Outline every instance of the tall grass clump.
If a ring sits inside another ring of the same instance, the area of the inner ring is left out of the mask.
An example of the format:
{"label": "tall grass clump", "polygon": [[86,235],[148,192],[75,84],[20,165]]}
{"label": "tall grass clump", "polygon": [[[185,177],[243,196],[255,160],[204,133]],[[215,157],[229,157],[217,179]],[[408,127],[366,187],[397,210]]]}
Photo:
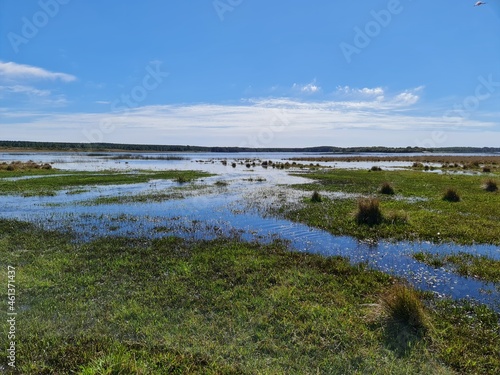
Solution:
{"label": "tall grass clump", "polygon": [[356,220],[358,224],[365,224],[371,226],[379,224],[383,222],[383,216],[380,208],[378,199],[370,198],[367,199],[363,199],[358,202],[358,210],[356,214]]}
{"label": "tall grass clump", "polygon": [[181,184],[189,182],[189,179],[184,176],[178,176],[175,180],[176,182]]}
{"label": "tall grass clump", "polygon": [[381,194],[390,195],[394,195],[395,193],[394,188],[388,182],[384,182],[381,187],[379,191]]}
{"label": "tall grass clump", "polygon": [[322,201],[322,198],[320,194],[316,191],[314,191],[311,198],[311,202],[318,203]]}
{"label": "tall grass clump", "polygon": [[408,327],[417,332],[423,332],[427,331],[430,325],[429,318],[424,310],[423,305],[416,292],[402,284],[395,284],[382,299],[382,307],[388,318],[394,322],[399,323]]}
{"label": "tall grass clump", "polygon": [[494,180],[490,179],[485,182],[485,184],[484,189],[489,192],[494,192],[498,191],[498,186],[497,184]]}
{"label": "tall grass clump", "polygon": [[449,188],[444,194],[442,199],[449,202],[458,202],[461,200],[459,195],[457,191],[455,189]]}

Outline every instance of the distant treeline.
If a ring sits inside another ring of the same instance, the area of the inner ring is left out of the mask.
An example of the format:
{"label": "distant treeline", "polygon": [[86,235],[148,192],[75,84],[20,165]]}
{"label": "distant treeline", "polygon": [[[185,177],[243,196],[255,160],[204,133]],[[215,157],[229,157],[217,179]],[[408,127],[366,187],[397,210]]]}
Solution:
{"label": "distant treeline", "polygon": [[485,147],[481,148],[473,147],[422,148],[420,147],[383,147],[379,146],[367,147],[342,147],[324,146],[300,148],[259,148],[237,147],[211,147],[180,145],[153,145],[131,144],[95,143],[42,142],[22,141],[0,141],[0,148],[9,149],[31,149],[43,151],[68,151],[91,152],[99,151],[103,152],[108,151],[129,151],[152,152],[215,152],[224,153],[247,152],[300,152],[323,153],[408,153],[431,152],[462,153],[500,153],[500,148]]}

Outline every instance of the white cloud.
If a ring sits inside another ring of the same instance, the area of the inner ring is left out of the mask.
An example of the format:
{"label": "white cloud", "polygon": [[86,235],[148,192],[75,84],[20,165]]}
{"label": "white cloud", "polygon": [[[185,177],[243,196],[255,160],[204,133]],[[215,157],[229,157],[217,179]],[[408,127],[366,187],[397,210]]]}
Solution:
{"label": "white cloud", "polygon": [[77,79],[75,76],[68,74],[64,73],[52,72],[39,67],[31,66],[29,65],[19,64],[12,62],[6,62],[0,61],[0,77],[9,80],[52,80],[50,81],[59,80],[65,82],[71,82]]}
{"label": "white cloud", "polygon": [[[242,102],[236,105],[208,104],[143,106],[121,112],[100,113],[38,114],[21,113],[2,118],[1,127],[11,139],[24,139],[27,133],[34,140],[86,142],[95,141],[126,143],[188,144],[232,146],[247,145],[253,147],[295,147],[321,145],[389,145],[412,146],[432,137],[433,132],[442,131],[449,135],[449,139],[466,139],[466,133],[479,141],[479,134],[498,134],[495,122],[426,115],[409,115],[399,109],[412,105],[416,95],[410,92],[402,92],[382,103],[375,100],[368,102],[308,102],[287,98],[267,98]],[[483,142],[476,145],[491,145]]]}
{"label": "white cloud", "polygon": [[25,94],[31,96],[36,96],[45,97],[50,95],[51,94],[50,90],[40,90],[30,86],[18,85],[14,85],[12,86],[0,86],[0,95],[2,91],[3,92],[17,94]]}
{"label": "white cloud", "polygon": [[292,87],[293,90],[297,90],[302,93],[307,94],[312,94],[317,93],[321,91],[321,87],[317,86],[315,81],[312,82],[307,84],[300,84],[294,83]]}

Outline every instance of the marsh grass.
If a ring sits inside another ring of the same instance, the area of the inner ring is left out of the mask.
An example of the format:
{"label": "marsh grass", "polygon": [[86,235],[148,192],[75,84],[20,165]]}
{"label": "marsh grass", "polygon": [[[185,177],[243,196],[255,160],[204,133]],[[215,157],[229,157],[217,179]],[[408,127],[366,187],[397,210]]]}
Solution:
{"label": "marsh grass", "polygon": [[388,182],[384,182],[380,188],[379,191],[381,194],[390,195],[394,195],[395,193],[394,189],[390,183]]}
{"label": "marsh grass", "polygon": [[[163,179],[174,180],[180,183],[192,181],[199,178],[211,176],[208,172],[192,171],[166,170],[168,171],[143,171],[140,173],[130,173],[113,171],[91,172],[66,172],[53,174],[38,178],[26,179],[22,181],[22,186],[16,181],[10,181],[0,180],[0,194],[14,194],[26,196],[47,195],[53,195],[58,191],[66,189],[75,188],[82,189],[88,186],[113,185],[144,183],[154,179]],[[22,176],[19,172],[14,172],[10,177],[15,177]],[[46,172],[41,173],[43,176]]]}
{"label": "marsh grass", "polygon": [[317,203],[322,202],[322,198],[318,191],[314,191],[311,197],[311,202]]}
{"label": "marsh grass", "polygon": [[494,192],[498,191],[498,186],[496,182],[497,181],[491,180],[493,179],[488,179],[484,184],[484,190],[486,190],[488,192]]}
{"label": "marsh grass", "polygon": [[361,225],[365,225],[372,226],[376,225],[381,224],[383,220],[383,216],[380,207],[379,200],[375,198],[366,198],[358,201],[358,210],[355,216],[356,222]]}
{"label": "marsh grass", "polygon": [[[296,185],[292,187],[309,192],[320,189],[327,194],[331,192],[343,194],[345,198],[326,200],[319,206],[308,205],[297,207],[288,207],[279,213],[290,219],[326,230],[335,235],[349,235],[360,239],[373,238],[385,238],[394,240],[413,241],[452,242],[462,244],[484,243],[500,245],[500,211],[491,208],[500,207],[500,194],[486,192],[481,186],[484,184],[484,175],[474,175],[437,174],[411,170],[387,171],[380,173],[370,173],[365,170],[352,170],[337,169],[329,171],[322,171],[296,174],[313,180],[311,183]],[[397,186],[397,196],[378,195],[382,206],[385,219],[381,225],[372,226],[364,225],[357,225],[352,215],[357,211],[357,199],[352,196],[371,196],[385,181],[391,181],[392,186]],[[460,191],[461,202],[452,204],[441,199],[444,191],[451,186]],[[392,212],[403,213],[408,219],[405,225],[392,225],[388,219]]]}
{"label": "marsh grass", "polygon": [[470,254],[462,252],[454,254],[436,254],[425,252],[420,252],[413,255],[415,259],[436,268],[446,266],[450,268],[455,272],[463,276],[496,283],[500,282],[500,261],[492,259],[489,257]]}
{"label": "marsh grass", "polygon": [[400,323],[418,332],[424,332],[428,330],[429,326],[429,318],[425,312],[422,302],[414,290],[402,284],[397,284],[392,286],[382,300],[382,304],[384,311],[389,319],[395,322]]}
{"label": "marsh grass", "polygon": [[13,161],[9,163],[5,162],[0,162],[0,172],[5,171],[9,172],[18,171],[26,171],[47,170],[51,170],[52,166],[48,163],[37,163],[31,160],[26,162],[17,161]]}
{"label": "marsh grass", "polygon": [[[437,374],[468,373],[493,374],[500,364],[495,348],[499,347],[498,316],[483,307],[463,307],[450,303],[443,305],[436,300],[434,310],[424,312],[424,319],[416,312],[421,306],[403,293],[402,297],[391,289],[395,279],[361,265],[352,266],[347,259],[289,252],[283,243],[258,244],[223,238],[212,241],[188,242],[173,236],[159,239],[104,238],[88,243],[76,243],[69,237],[56,232],[42,231],[27,223],[0,219],[0,254],[6,263],[15,265],[20,289],[19,307],[24,306],[18,339],[17,374],[255,374],[297,373],[352,374]],[[366,307],[379,301],[382,296],[389,301],[395,324],[367,322]],[[428,313],[437,329],[423,336],[417,336]],[[410,334],[403,339],[392,333],[397,324]],[[0,292],[0,308],[5,311],[7,294],[5,289]],[[412,302],[409,309],[394,301],[390,296]],[[1,356],[0,365],[7,368],[7,356]],[[0,283],[6,284],[5,272],[0,274]],[[5,332],[7,323],[4,319],[0,327]]]}
{"label": "marsh grass", "polygon": [[459,194],[456,190],[452,188],[448,188],[445,192],[442,199],[445,201],[452,202],[460,202],[461,199]]}

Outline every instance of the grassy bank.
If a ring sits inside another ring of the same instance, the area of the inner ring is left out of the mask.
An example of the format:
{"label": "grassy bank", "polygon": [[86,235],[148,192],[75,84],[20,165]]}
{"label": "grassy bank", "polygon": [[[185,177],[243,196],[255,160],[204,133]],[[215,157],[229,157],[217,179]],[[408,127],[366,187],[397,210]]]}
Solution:
{"label": "grassy bank", "polygon": [[424,263],[437,268],[444,267],[450,268],[455,272],[463,276],[470,277],[491,282],[500,283],[500,261],[484,256],[478,256],[465,253],[449,254],[434,254],[426,252],[420,252],[415,254],[414,253],[414,258]]}
{"label": "grassy bank", "polygon": [[[46,172],[42,174],[33,171],[29,174],[18,172],[5,172],[0,174],[0,182],[0,194],[13,194],[27,196],[39,195],[44,196],[55,195],[58,191],[71,188],[82,188],[86,186],[112,185],[125,184],[144,183],[154,179],[166,179],[175,180],[181,183],[204,177],[210,176],[209,173],[198,171],[188,171],[170,170],[168,171],[151,171],[129,172],[110,171],[94,172],[55,172],[53,170],[49,176],[45,176]],[[29,178],[21,180],[10,180],[5,178],[23,177],[24,176],[36,176],[36,178]]]}
{"label": "grassy bank", "polygon": [[[392,285],[397,281],[384,274],[352,266],[344,259],[288,252],[280,242],[266,245],[244,243],[229,239],[191,243],[172,237],[156,240],[134,240],[127,238],[104,238],[91,243],[75,244],[61,234],[43,231],[21,222],[0,220],[1,285],[7,285],[7,264],[16,267],[16,307],[18,314],[16,337],[16,374],[78,373],[83,374],[355,374],[450,374],[454,372],[492,374],[499,368],[498,316],[484,308],[426,299],[422,308],[422,297],[405,288],[403,301],[412,301],[410,312],[402,306]],[[1,288],[1,310],[7,311],[6,288]],[[3,355],[0,363],[7,370],[7,359]],[[2,319],[2,333],[7,331],[7,323]]]}
{"label": "grassy bank", "polygon": [[[500,245],[500,193],[496,191],[487,191],[485,187],[487,180],[500,181],[499,174],[465,175],[426,173],[418,171],[377,171],[355,170],[332,170],[301,175],[314,179],[313,183],[295,186],[297,188],[312,192],[317,191],[324,197],[320,203],[306,199],[300,207],[282,207],[280,213],[288,218],[327,230],[333,234],[353,236],[359,238],[409,240],[451,241],[463,244],[484,243]],[[376,197],[379,201],[379,206],[382,216],[377,225],[360,225],[356,219],[360,197]],[[449,188],[458,194],[459,202],[442,199]],[[382,194],[383,183],[389,183],[395,194]],[[341,193],[348,193],[344,198]]]}

